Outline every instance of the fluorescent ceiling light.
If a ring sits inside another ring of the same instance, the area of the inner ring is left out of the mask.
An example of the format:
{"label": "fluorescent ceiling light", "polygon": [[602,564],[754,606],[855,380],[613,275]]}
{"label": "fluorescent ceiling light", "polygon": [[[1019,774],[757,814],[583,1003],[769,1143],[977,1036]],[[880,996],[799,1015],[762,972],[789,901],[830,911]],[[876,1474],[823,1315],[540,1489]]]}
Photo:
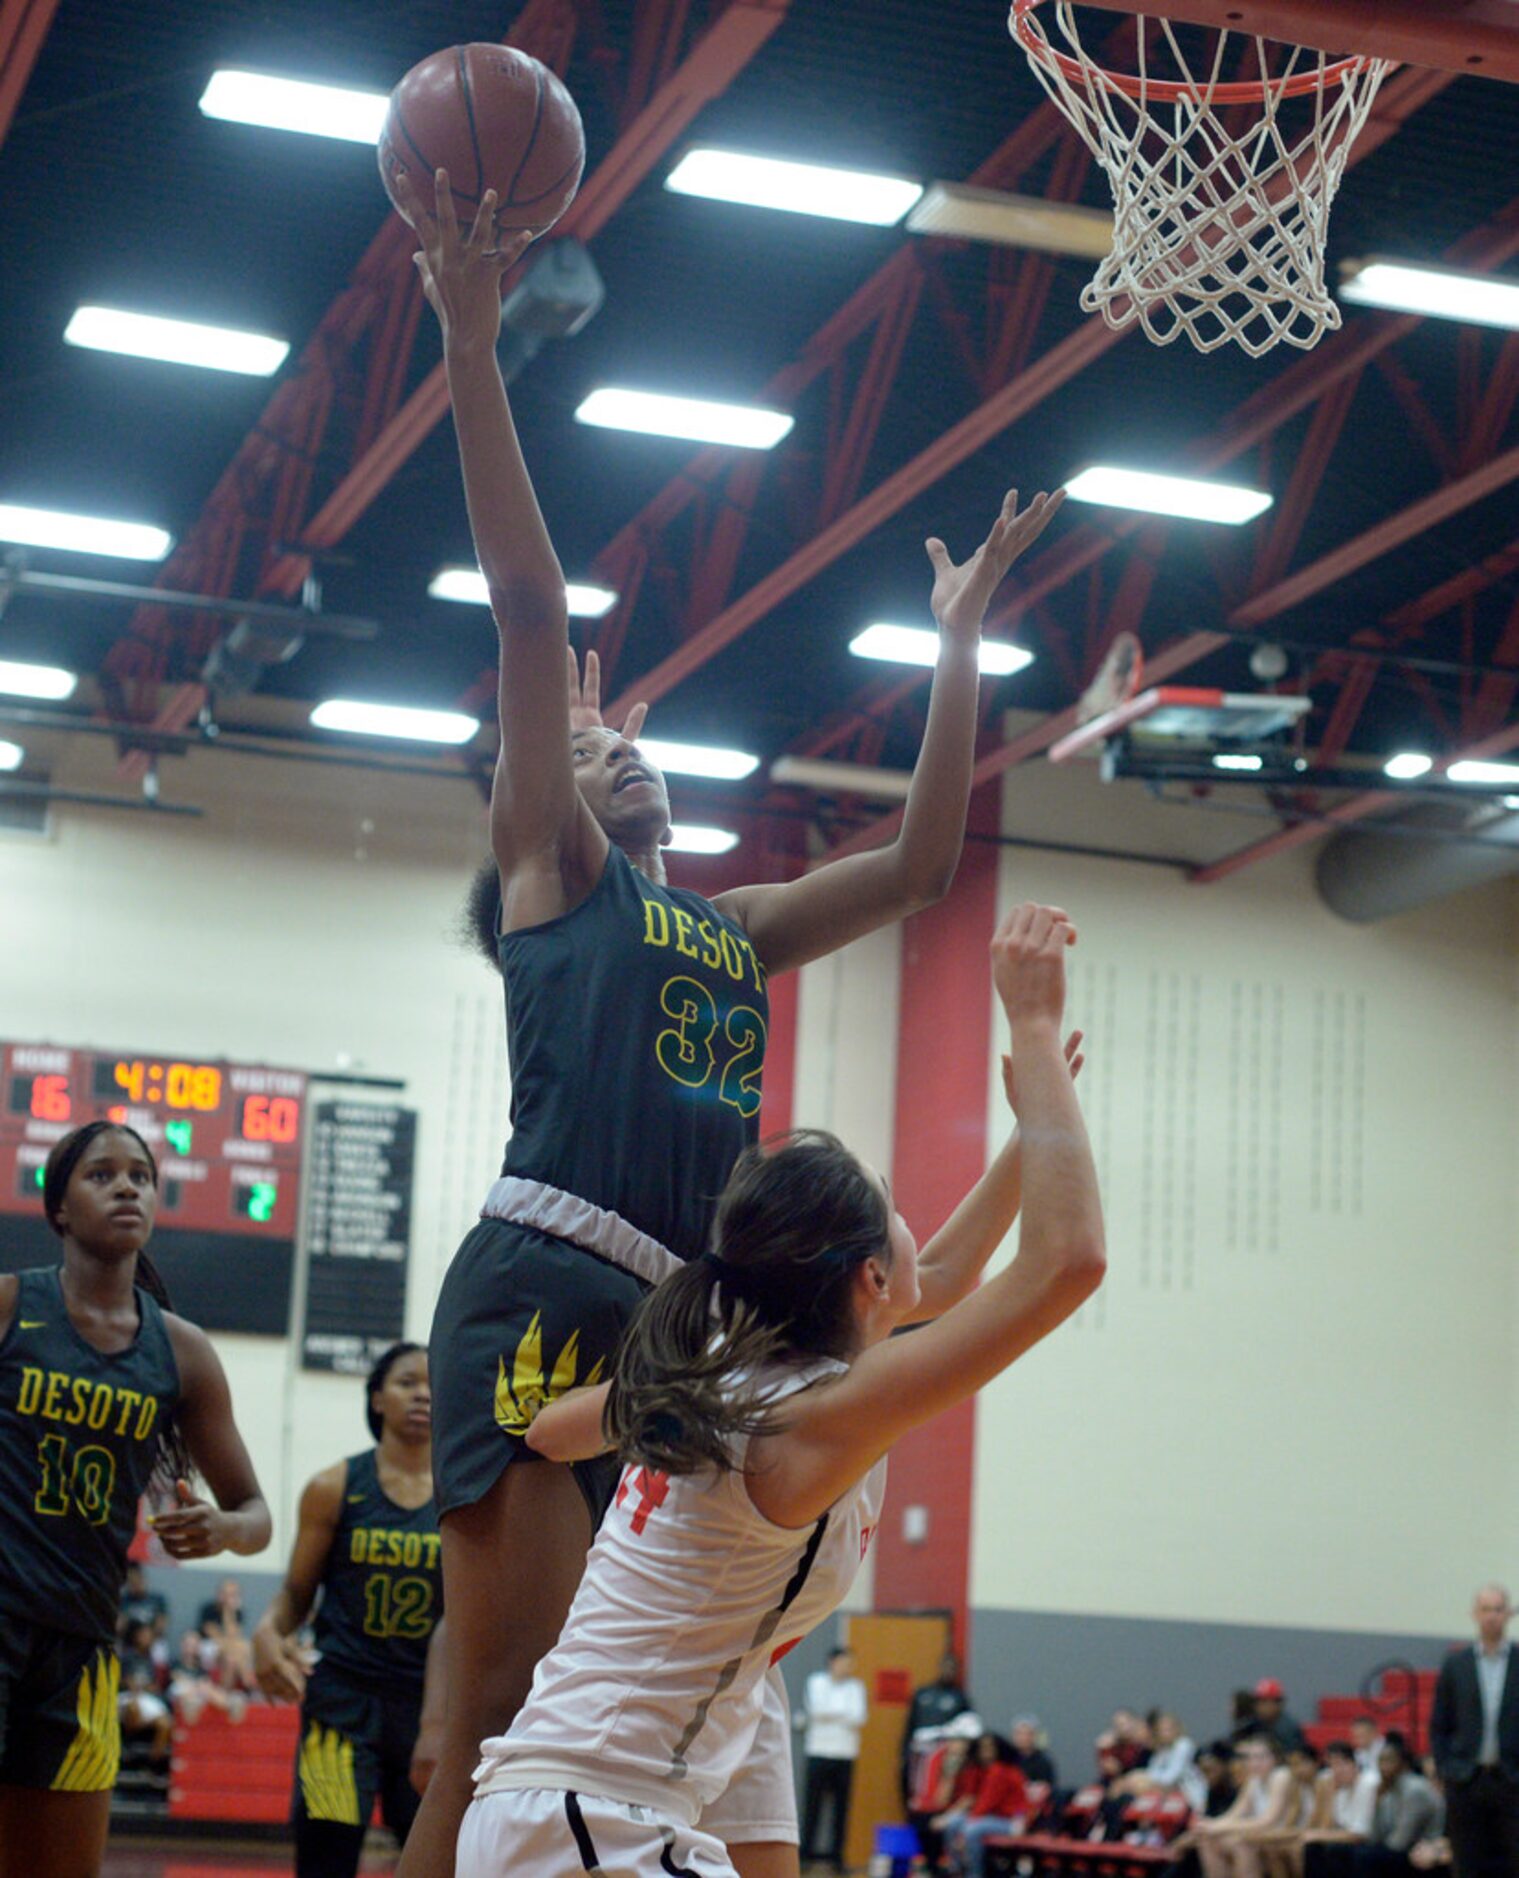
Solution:
{"label": "fluorescent ceiling light", "polygon": [[821,759],[783,756],[771,763],[769,774],[775,784],[803,787],[827,793],[847,793],[889,800],[905,800],[911,788],[912,774],[908,771],[885,769]]}
{"label": "fluorescent ceiling light", "polygon": [[1456,784],[1511,788],[1519,784],[1519,766],[1475,760],[1464,760],[1452,764],[1446,772],[1446,779]]}
{"label": "fluorescent ceiling light", "polygon": [[77,674],[65,669],[47,665],[0,660],[0,694],[53,701],[63,700],[72,695],[77,683]]}
{"label": "fluorescent ceiling light", "polygon": [[247,375],[268,376],[277,370],[289,353],[289,342],[266,336],[175,319],[88,305],[78,308],[64,331],[64,342],[87,348]]}
{"label": "fluorescent ceiling light", "polygon": [[1379,259],[1345,263],[1338,295],[1341,301],[1507,329],[1519,329],[1519,282]]}
{"label": "fluorescent ceiling light", "polygon": [[316,706],[309,720],[315,727],[355,734],[397,738],[410,741],[457,745],[467,743],[479,729],[478,719],[459,713],[388,705],[347,699],[333,699]]}
{"label": "fluorescent ceiling light", "polygon": [[759,764],[759,757],[738,750],[641,737],[637,741],[637,747],[665,772],[722,780],[739,780],[752,774]]}
{"label": "fluorescent ceiling light", "polygon": [[[940,636],[933,630],[878,622],[869,626],[850,642],[849,649],[854,655],[883,661],[932,667],[937,663]],[[979,670],[986,675],[1006,675],[1020,671],[1033,662],[1034,655],[1025,648],[1003,641],[982,639],[979,649]]]}
{"label": "fluorescent ceiling light", "polygon": [[1109,212],[965,184],[934,181],[908,215],[906,228],[920,234],[971,240],[1098,260],[1106,258],[1113,247],[1113,217]]}
{"label": "fluorescent ceiling light", "polygon": [[667,176],[666,188],[674,192],[742,204],[882,226],[895,225],[924,192],[919,183],[898,177],[854,171],[703,147],[690,150]]}
{"label": "fluorescent ceiling light", "polygon": [[1250,772],[1260,771],[1263,767],[1263,758],[1257,754],[1223,752],[1214,755],[1212,761],[1213,767],[1227,771]]}
{"label": "fluorescent ceiling light", "polygon": [[173,538],[165,531],[153,526],[0,503],[0,539],[29,545],[129,559],[160,560],[167,554]]}
{"label": "fluorescent ceiling light", "polygon": [[1273,497],[1262,491],[1174,476],[1101,465],[1086,469],[1066,484],[1066,495],[1079,501],[1174,517],[1239,525],[1257,517],[1272,505]]}
{"label": "fluorescent ceiling light", "polygon": [[1414,780],[1427,774],[1432,769],[1432,760],[1428,755],[1412,752],[1405,752],[1394,755],[1384,764],[1384,773],[1390,778],[1397,780]]}
{"label": "fluorescent ceiling light", "polygon": [[787,413],[761,407],[731,405],[710,401],[606,386],[588,395],[574,414],[581,423],[634,431],[697,442],[766,449],[773,447],[793,429],[793,418]]}
{"label": "fluorescent ceiling light", "polygon": [[672,824],[668,850],[674,852],[713,855],[727,852],[737,846],[740,837],[735,833],[719,827],[693,824]]}
{"label": "fluorescent ceiling light", "polygon": [[[436,599],[483,605],[489,605],[488,586],[479,569],[460,566],[441,568],[429,584],[428,594]],[[567,610],[572,617],[596,619],[604,617],[617,602],[617,592],[595,584],[570,581],[566,583]]]}
{"label": "fluorescent ceiling light", "polygon": [[201,111],[208,116],[273,129],[310,134],[373,145],[378,143],[388,106],[389,95],[270,76],[237,69],[215,70],[199,102]]}
{"label": "fluorescent ceiling light", "polygon": [[23,747],[9,740],[0,739],[0,772],[14,771],[20,767],[25,755]]}

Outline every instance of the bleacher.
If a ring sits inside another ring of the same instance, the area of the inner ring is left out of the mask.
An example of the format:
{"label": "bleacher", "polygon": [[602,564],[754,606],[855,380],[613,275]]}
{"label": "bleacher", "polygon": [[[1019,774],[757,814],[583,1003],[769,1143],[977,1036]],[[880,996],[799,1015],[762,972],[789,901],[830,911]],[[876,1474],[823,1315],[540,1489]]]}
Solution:
{"label": "bleacher", "polygon": [[207,1708],[193,1725],[175,1723],[168,1806],[170,1819],[248,1824],[288,1821],[300,1714],[293,1705],[251,1705],[237,1722],[221,1711]]}

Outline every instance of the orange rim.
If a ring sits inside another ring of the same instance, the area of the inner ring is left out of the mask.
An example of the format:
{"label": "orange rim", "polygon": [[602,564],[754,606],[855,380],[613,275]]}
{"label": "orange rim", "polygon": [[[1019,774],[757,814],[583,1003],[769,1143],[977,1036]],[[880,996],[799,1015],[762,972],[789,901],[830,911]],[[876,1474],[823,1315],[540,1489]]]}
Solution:
{"label": "orange rim", "polygon": [[1014,35],[1030,56],[1046,66],[1057,66],[1070,84],[1083,89],[1094,71],[1107,88],[1135,100],[1171,103],[1207,98],[1218,105],[1265,103],[1268,96],[1295,97],[1323,90],[1369,68],[1375,62],[1367,55],[1353,55],[1285,79],[1237,81],[1208,86],[1203,83],[1146,79],[1085,64],[1052,46],[1032,18],[1042,0],[1013,0],[1011,20]]}

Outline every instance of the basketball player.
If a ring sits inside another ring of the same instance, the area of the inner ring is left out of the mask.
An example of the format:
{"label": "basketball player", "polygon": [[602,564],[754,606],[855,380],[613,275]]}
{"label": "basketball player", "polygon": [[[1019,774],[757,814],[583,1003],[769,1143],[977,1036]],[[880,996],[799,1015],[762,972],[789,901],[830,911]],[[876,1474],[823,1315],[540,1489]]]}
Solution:
{"label": "basketball player", "polygon": [[[470,522],[500,633],[500,750],[492,801],[487,925],[506,984],[514,1127],[503,1172],[446,1276],[433,1325],[434,1457],[449,1617],[443,1631],[448,1717],[436,1768],[401,1866],[403,1878],[447,1878],[480,1738],[504,1726],[526,1697],[534,1665],[557,1637],[617,1472],[608,1456],[569,1467],[514,1464],[536,1412],[571,1386],[599,1380],[642,1293],[703,1250],[714,1196],[757,1129],[770,973],[795,968],[934,901],[949,888],[960,854],[973,759],[980,625],[995,586],[1060,505],[1042,495],[1022,514],[1010,494],[985,544],[960,567],[930,541],[940,648],[923,747],[898,840],[787,883],[741,888],[712,901],[666,886],[661,853],[671,822],[663,777],[633,741],[644,717],[637,706],[620,735],[601,723],[593,662],[565,695],[569,653],[564,581],[521,454],[496,359],[501,277],[527,240],[494,238],[495,198],[488,192],[467,237],[459,231],[445,173],[437,173],[431,211],[404,176],[397,189],[424,244],[417,265],[441,326]],[[797,1867],[790,1847],[774,1861],[745,1864],[745,1878],[782,1878]],[[795,1816],[788,1772],[755,1814]],[[755,1839],[795,1839],[794,1822]]]}
{"label": "basketball player", "polygon": [[[881,1182],[830,1136],[802,1132],[774,1151],[743,1154],[718,1204],[712,1250],[656,1290],[638,1312],[606,1395],[605,1424],[627,1463],[560,1640],[541,1663],[529,1699],[508,1731],[484,1743],[474,1799],[459,1834],[458,1878],[559,1878],[578,1870],[632,1878],[674,1873],[731,1878],[733,1864],[698,1819],[752,1753],[767,1665],[833,1612],[853,1581],[881,1513],[886,1453],[899,1437],[973,1394],[1066,1318],[1101,1282],[1105,1245],[1095,1169],[1061,1045],[1065,950],[1075,933],[1060,910],[1024,905],[1008,915],[993,944],[995,982],[1009,1017],[1023,1147],[1023,1220],[1018,1254],[1009,1267],[935,1322],[907,1338],[890,1332],[923,1314],[915,1243]],[[567,1456],[596,1445],[598,1389],[544,1411],[534,1437]]]}
{"label": "basketball player", "polygon": [[[297,1534],[283,1584],[253,1634],[253,1653],[259,1685],[272,1700],[300,1700],[302,1707],[294,1802],[297,1878],[354,1878],[377,1795],[386,1824],[404,1845],[419,1802],[408,1776],[419,1723],[428,1642],[441,1609],[441,1560],[432,1484],[427,1351],[414,1343],[393,1344],[375,1363],[365,1385],[366,1418],[376,1445],[313,1476],[301,1496]],[[312,1661],[296,1638],[320,1590]]]}
{"label": "basketball player", "polygon": [[[62,1241],[62,1265],[0,1276],[0,1850],[0,1878],[83,1878],[100,1871],[119,1760],[117,1610],[140,1497],[158,1488],[174,1506],[151,1521],[166,1550],[178,1560],[259,1552],[270,1540],[271,1520],[233,1416],[225,1373],[204,1331],[171,1312],[161,1279],[143,1250],[155,1221],[158,1167],[146,1143],[129,1127],[97,1120],[57,1141],[44,1168],[45,1217]],[[214,1494],[214,1505],[191,1490],[192,1469],[199,1469]]]}

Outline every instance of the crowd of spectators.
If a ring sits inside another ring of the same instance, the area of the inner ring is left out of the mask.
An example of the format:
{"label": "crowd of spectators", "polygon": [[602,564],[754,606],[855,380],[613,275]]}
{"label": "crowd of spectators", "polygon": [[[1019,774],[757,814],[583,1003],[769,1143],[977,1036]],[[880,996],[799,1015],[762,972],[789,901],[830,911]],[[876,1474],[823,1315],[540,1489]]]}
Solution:
{"label": "crowd of spectators", "polygon": [[904,1746],[904,1797],[921,1846],[917,1869],[958,1878],[981,1878],[999,1841],[1038,1832],[1157,1847],[1159,1867],[1183,1878],[1401,1878],[1450,1866],[1441,1783],[1432,1762],[1421,1765],[1403,1737],[1364,1716],[1318,1754],[1289,1710],[1282,1684],[1271,1677],[1236,1695],[1228,1732],[1199,1745],[1174,1711],[1120,1707],[1094,1742],[1092,1778],[1062,1788],[1036,1716],[1019,1715],[1006,1737],[986,1729],[950,1660],[939,1682],[915,1698]]}
{"label": "crowd of spectators", "polygon": [[118,1705],[122,1737],[122,1763],[126,1784],[148,1793],[167,1790],[172,1732],[176,1719],[192,1725],[207,1709],[216,1709],[239,1721],[251,1700],[262,1700],[255,1683],[251,1649],[251,1626],[246,1622],[241,1588],[236,1579],[223,1579],[214,1597],[200,1607],[195,1628],[185,1630],[171,1649],[168,1602],[162,1594],[149,1588],[143,1566],[132,1562],[128,1567],[117,1626],[117,1652],[120,1669]]}

